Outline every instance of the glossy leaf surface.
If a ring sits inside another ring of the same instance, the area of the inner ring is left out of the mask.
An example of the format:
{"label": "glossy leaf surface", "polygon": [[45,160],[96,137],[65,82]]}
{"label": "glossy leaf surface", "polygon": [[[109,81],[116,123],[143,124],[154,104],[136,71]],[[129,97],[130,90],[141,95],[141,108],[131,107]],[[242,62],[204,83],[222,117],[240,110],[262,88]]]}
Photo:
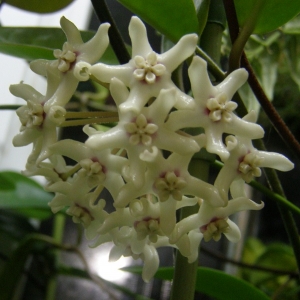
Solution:
{"label": "glossy leaf surface", "polygon": [[57,11],[67,6],[72,2],[75,0],[45,0],[41,2],[40,0],[25,0],[27,1],[21,0],[6,0],[5,3],[9,4],[16,7],[27,11],[39,13],[49,13]]}
{"label": "glossy leaf surface", "polygon": [[[263,34],[274,30],[281,26],[294,17],[300,12],[300,1],[282,0],[259,0],[265,2],[260,10],[259,14],[254,31],[254,33]],[[234,0],[235,6],[238,17],[239,23],[242,26],[248,18],[251,18],[251,13],[257,1],[257,0]]]}
{"label": "glossy leaf surface", "polygon": [[18,209],[23,208],[41,208],[39,209],[48,208],[48,202],[52,199],[52,195],[44,191],[42,187],[37,183],[35,181],[15,172],[7,172],[9,171],[1,173],[8,179],[15,183],[15,189],[6,191],[0,191],[0,208]]}
{"label": "glossy leaf surface", "polygon": [[[66,39],[64,32],[59,28],[35,27],[0,27],[0,52],[12,56],[25,59],[29,61],[42,58],[51,60],[54,59],[53,52],[54,49],[61,49]],[[109,46],[101,60],[107,63],[112,64],[117,62],[114,53]],[[95,33],[91,31],[82,31],[81,33],[83,41],[87,41],[93,37]]]}
{"label": "glossy leaf surface", "polygon": [[[196,288],[195,286],[196,291],[203,293],[218,300],[254,300],[252,299],[261,300],[265,300],[269,299],[265,294],[250,284],[245,281],[233,276],[227,274],[221,271],[216,270],[209,268],[199,267],[197,273]],[[165,268],[160,268],[155,275],[155,279],[156,278],[167,280],[172,280],[173,276],[173,268]],[[142,274],[142,268],[138,267],[129,267],[127,268],[122,268],[122,270],[137,274]]]}
{"label": "glossy leaf surface", "polygon": [[192,0],[163,0],[165,1],[157,0],[146,1],[144,0],[118,0],[121,3],[134,13],[140,17],[154,28],[174,42],[178,41],[183,35],[190,33],[198,33],[198,22],[195,7]]}

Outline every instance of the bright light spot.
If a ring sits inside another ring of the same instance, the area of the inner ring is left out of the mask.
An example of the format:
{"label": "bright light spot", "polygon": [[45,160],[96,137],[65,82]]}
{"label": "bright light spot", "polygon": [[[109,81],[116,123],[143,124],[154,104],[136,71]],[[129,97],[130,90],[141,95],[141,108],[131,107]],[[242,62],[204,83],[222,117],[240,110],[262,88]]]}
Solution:
{"label": "bright light spot", "polygon": [[130,273],[124,272],[120,270],[119,269],[132,264],[133,260],[131,257],[121,257],[118,261],[114,262],[109,262],[109,252],[110,248],[106,249],[101,249],[104,251],[100,251],[94,255],[93,254],[93,259],[92,259],[90,264],[91,266],[99,276],[106,280],[115,282],[120,284],[126,282],[127,279],[130,275]]}

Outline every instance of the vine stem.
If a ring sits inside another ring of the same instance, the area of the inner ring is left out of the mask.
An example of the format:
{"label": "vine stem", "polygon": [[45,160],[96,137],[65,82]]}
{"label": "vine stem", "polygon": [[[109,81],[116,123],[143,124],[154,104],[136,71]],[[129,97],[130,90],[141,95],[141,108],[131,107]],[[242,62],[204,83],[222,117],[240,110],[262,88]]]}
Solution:
{"label": "vine stem", "polygon": [[241,59],[242,66],[248,71],[249,75],[248,81],[250,86],[252,90],[266,114],[277,131],[281,137],[298,158],[300,158],[300,144],[287,126],[274,107],[271,101],[267,97],[264,91],[259,83],[251,66],[244,52]]}
{"label": "vine stem", "polygon": [[[241,59],[241,64],[249,73],[248,81],[251,88],[256,97],[275,128],[286,143],[294,152],[300,158],[300,145],[275,109],[271,102],[270,102],[258,81],[252,68],[244,52],[243,51]],[[300,271],[300,242],[299,233],[292,214],[290,211],[281,204],[278,204],[278,208],[291,244],[292,245],[298,268]],[[232,43],[238,38],[239,32],[239,25],[233,0],[223,0],[227,17],[229,30]],[[266,169],[265,172],[268,183],[272,191],[284,197],[284,192],[275,170],[271,169]],[[262,140],[259,145],[259,148],[265,148]],[[300,296],[298,292],[298,297],[300,300]],[[300,274],[298,279],[300,282]]]}
{"label": "vine stem", "polygon": [[249,16],[245,22],[245,23],[238,34],[232,46],[229,58],[229,73],[238,68],[239,68],[241,56],[242,56],[244,47],[248,40],[251,34],[252,34],[258,19],[260,10],[261,10],[265,3],[265,0],[259,0],[254,3],[254,6],[249,14]]}
{"label": "vine stem", "polygon": [[107,123],[111,123],[118,122],[118,117],[111,117],[107,118],[90,118],[77,120],[65,121],[59,125],[59,127],[63,127],[78,126],[89,124],[93,124],[97,123],[98,124]]}
{"label": "vine stem", "polygon": [[[217,1],[210,1],[207,23],[203,31],[203,34],[201,38],[201,43],[205,48],[205,52],[199,47],[197,47],[196,51],[200,56],[206,60],[209,60],[208,66],[213,68],[216,72],[217,76],[214,75],[217,80],[224,77],[224,73],[219,68],[217,63],[220,57],[220,48],[216,50],[221,43],[222,34],[224,29],[221,22],[217,21],[224,19],[224,11],[222,6],[218,5]],[[197,278],[198,260],[189,264],[187,258],[182,256],[180,252],[176,251],[175,266],[170,300],[194,300],[195,288]],[[207,182],[209,175],[210,161],[205,160],[207,153],[202,150],[194,155],[189,166],[189,173],[193,176]],[[193,214],[197,213],[199,209],[198,204],[191,207],[186,207],[181,210],[181,220]],[[186,132],[196,134],[197,129],[190,129]],[[211,20],[209,16],[213,16]]]}
{"label": "vine stem", "polygon": [[16,110],[22,106],[20,105],[0,105],[0,110]]}
{"label": "vine stem", "polygon": [[[62,242],[66,218],[64,214],[59,214],[54,215],[53,236],[53,241],[59,244]],[[55,275],[51,275],[49,279],[47,284],[46,295],[46,300],[55,300],[56,298],[57,278]],[[60,258],[59,252],[56,250],[53,255],[54,255],[54,263],[58,265]]]}
{"label": "vine stem", "polygon": [[[276,130],[278,132],[282,139],[287,144],[289,148],[291,148],[298,158],[300,158],[300,145],[290,130],[280,116],[266,95],[255,75],[254,71],[251,66],[244,52],[242,52],[241,59],[241,66],[245,68],[249,72],[248,82],[252,90],[260,104],[263,109]],[[231,40],[233,44],[239,35],[239,26],[238,22],[235,8],[233,0],[223,0],[228,22],[229,31]]]}
{"label": "vine stem", "polygon": [[[196,279],[197,279],[198,260],[192,263],[188,263],[187,258],[181,255],[179,251],[176,251],[175,264],[175,268],[173,278],[171,294],[170,300],[192,300],[194,299]],[[192,175],[205,181],[207,181],[209,172],[210,163],[198,157],[200,156],[197,152],[194,156],[189,167],[189,173]],[[181,219],[188,217],[190,215],[197,213],[199,208],[197,204],[196,206],[184,207],[181,211]]]}
{"label": "vine stem", "polygon": [[105,1],[106,0],[91,0],[92,4],[97,15],[99,19],[102,23],[106,22],[110,23],[111,27],[108,33],[109,35],[110,43],[120,63],[123,64],[127,63],[131,58],[120,33],[113,19]]}
{"label": "vine stem", "polygon": [[[265,94],[256,77],[253,70],[248,61],[245,54],[243,52],[241,62],[249,73],[249,77],[248,81],[252,90],[274,126],[280,134],[283,139],[294,151],[300,158],[300,146],[295,138],[277,112]],[[278,205],[279,210],[288,236],[294,252],[298,267],[300,270],[300,240],[298,231],[292,213],[287,209],[281,205]],[[238,38],[239,28],[237,17],[233,0],[224,0],[225,11],[227,16],[229,30],[231,39],[233,43]],[[271,190],[284,197],[285,196],[276,172],[272,169],[266,169],[265,173]],[[260,141],[259,148],[264,148],[263,142]]]}

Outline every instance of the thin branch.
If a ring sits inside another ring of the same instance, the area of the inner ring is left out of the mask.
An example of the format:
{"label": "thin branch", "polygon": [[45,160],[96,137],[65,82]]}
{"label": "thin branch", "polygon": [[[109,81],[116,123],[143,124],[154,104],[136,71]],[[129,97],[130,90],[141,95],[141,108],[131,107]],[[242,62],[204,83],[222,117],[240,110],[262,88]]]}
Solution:
{"label": "thin branch", "polygon": [[248,71],[249,75],[248,81],[250,86],[252,90],[259,102],[261,106],[270,120],[274,127],[285,142],[293,151],[300,159],[300,144],[290,130],[276,110],[271,101],[267,97],[265,93],[257,79],[253,70],[244,52],[241,59],[242,66]]}
{"label": "thin branch", "polygon": [[[256,77],[253,70],[248,61],[244,53],[243,52],[241,63],[246,68],[249,73],[248,81],[251,88],[275,128],[290,148],[295,152],[298,157],[300,157],[300,146],[295,138],[277,112],[265,94]],[[298,267],[300,270],[300,240],[298,230],[291,212],[280,204],[278,206],[285,228],[294,252]],[[229,31],[233,44],[238,36],[239,30],[239,26],[233,0],[223,0],[228,23]],[[272,169],[266,169],[265,172],[271,190],[284,197],[285,196],[276,172]],[[263,142],[260,147],[264,147]],[[300,275],[298,279],[300,282]]]}
{"label": "thin branch", "polygon": [[[247,70],[249,74],[248,81],[250,86],[258,101],[273,125],[281,137],[284,142],[291,148],[296,155],[300,158],[300,145],[292,133],[278,113],[266,95],[260,84],[257,79],[253,70],[244,52],[243,51],[241,59],[241,66]],[[239,33],[239,26],[235,9],[233,0],[224,0],[224,5],[227,18],[230,36],[233,44],[238,37]]]}
{"label": "thin branch", "polygon": [[99,19],[102,23],[107,22],[111,24],[111,29],[110,27],[109,33],[110,43],[120,63],[120,64],[124,64],[128,62],[131,58],[131,57],[126,47],[122,37],[113,19],[105,1],[106,0],[91,0],[92,4],[97,15]]}
{"label": "thin branch", "polygon": [[0,105],[0,110],[16,110],[22,106],[20,105]]}
{"label": "thin branch", "polygon": [[259,0],[261,1],[256,1],[252,9],[249,14],[249,17],[247,18],[240,31],[233,43],[229,58],[229,73],[234,70],[238,68],[239,68],[241,56],[242,56],[244,47],[252,33],[255,27],[259,13],[259,12],[265,3],[265,1],[263,0]]}
{"label": "thin branch", "polygon": [[118,122],[118,117],[108,117],[106,118],[93,118],[83,119],[77,120],[65,121],[58,126],[61,127],[65,127],[76,126],[80,126],[90,124],[96,124],[111,123]]}
{"label": "thin branch", "polygon": [[97,118],[103,118],[114,117],[118,117],[118,113],[116,112],[97,111],[90,111],[86,112],[67,112],[65,116],[66,119],[75,119],[92,118],[90,117]]}

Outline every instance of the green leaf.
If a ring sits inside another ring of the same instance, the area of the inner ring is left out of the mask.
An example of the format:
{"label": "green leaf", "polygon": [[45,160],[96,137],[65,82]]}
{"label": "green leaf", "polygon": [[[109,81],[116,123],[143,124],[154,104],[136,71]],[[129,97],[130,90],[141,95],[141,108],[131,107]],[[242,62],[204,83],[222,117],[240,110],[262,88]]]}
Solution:
{"label": "green leaf", "polygon": [[117,0],[161,33],[167,36],[171,41],[176,42],[184,35],[190,33],[198,33],[198,22],[195,7],[192,0],[175,0],[177,1],[169,0],[153,0],[149,1],[141,0]]}
{"label": "green leaf", "polygon": [[52,194],[45,192],[43,188],[35,181],[20,174],[13,172],[5,171],[7,172],[2,172],[6,178],[14,182],[16,186],[15,190],[4,191],[0,191],[0,208],[18,209],[29,208],[33,208],[48,209],[48,203],[52,198]]}
{"label": "green leaf", "polygon": [[24,216],[24,217],[38,220],[42,221],[50,218],[53,217],[53,214],[49,206],[48,206],[44,208],[21,208],[13,209],[13,211]]}
{"label": "green leaf", "polygon": [[49,13],[57,11],[67,6],[72,2],[75,0],[43,0],[42,4],[40,0],[25,0],[27,1],[21,0],[6,0],[5,3],[27,11],[35,12],[40,13]]}
{"label": "green leaf", "polygon": [[[203,293],[218,300],[254,300],[270,300],[264,293],[247,282],[218,270],[210,269],[212,268],[199,267],[197,273],[196,287],[195,290],[199,292]],[[160,268],[155,275],[155,278],[166,280],[172,280],[174,268],[165,267],[167,268]],[[142,274],[142,267],[127,267],[120,269],[136,274]]]}
{"label": "green leaf", "polygon": [[9,257],[18,244],[20,240],[21,240],[27,235],[36,232],[36,230],[28,220],[20,215],[8,210],[0,209],[0,252],[1,256],[0,265],[0,273],[3,268],[5,264],[5,258]]}
{"label": "green leaf", "polygon": [[[66,39],[65,35],[60,28],[36,27],[0,27],[0,52],[12,56],[25,59],[29,61],[42,58],[51,60],[54,59],[53,52],[54,49],[61,49]],[[117,62],[117,60],[112,50],[109,46],[101,60],[109,64],[113,64]],[[81,31],[82,38],[84,42],[89,40],[94,36],[95,32],[91,31]]]}
{"label": "green leaf", "polygon": [[[254,31],[254,33],[263,34],[274,30],[281,26],[290,20],[297,15],[300,11],[300,1],[282,0],[265,0],[265,3],[259,13]],[[264,1],[262,0],[235,0],[234,1],[239,22],[240,26],[242,27],[246,20],[252,17],[251,13],[256,2],[257,1]]]}
{"label": "green leaf", "polygon": [[13,181],[12,181],[8,178],[4,175],[6,174],[0,173],[0,191],[7,191],[15,189],[15,185]]}
{"label": "green leaf", "polygon": [[36,230],[28,220],[28,219],[12,211],[7,210],[3,209],[0,209],[0,231],[5,232],[9,235],[14,239],[19,241],[22,237],[23,238],[26,234],[36,232]]}
{"label": "green leaf", "polygon": [[[268,268],[273,268],[292,272],[297,270],[297,265],[296,260],[291,247],[287,245],[278,243],[273,244],[269,245],[261,256],[259,256],[254,265],[262,266]],[[262,282],[268,278],[274,278],[273,272],[252,272],[251,282],[255,284]]]}
{"label": "green leaf", "polygon": [[243,251],[243,262],[245,262],[249,264],[254,264],[258,257],[265,251],[266,247],[259,239],[251,237],[246,240],[245,245]]}
{"label": "green leaf", "polygon": [[46,254],[46,249],[52,246],[57,247],[54,240],[45,235],[37,234],[33,233],[33,234],[28,235],[23,239],[21,241],[16,249],[10,254],[9,258],[3,267],[3,269],[0,275],[0,280],[1,300],[9,300],[14,299],[13,296],[15,294],[15,290],[26,264],[29,255],[33,253],[41,253]]}

